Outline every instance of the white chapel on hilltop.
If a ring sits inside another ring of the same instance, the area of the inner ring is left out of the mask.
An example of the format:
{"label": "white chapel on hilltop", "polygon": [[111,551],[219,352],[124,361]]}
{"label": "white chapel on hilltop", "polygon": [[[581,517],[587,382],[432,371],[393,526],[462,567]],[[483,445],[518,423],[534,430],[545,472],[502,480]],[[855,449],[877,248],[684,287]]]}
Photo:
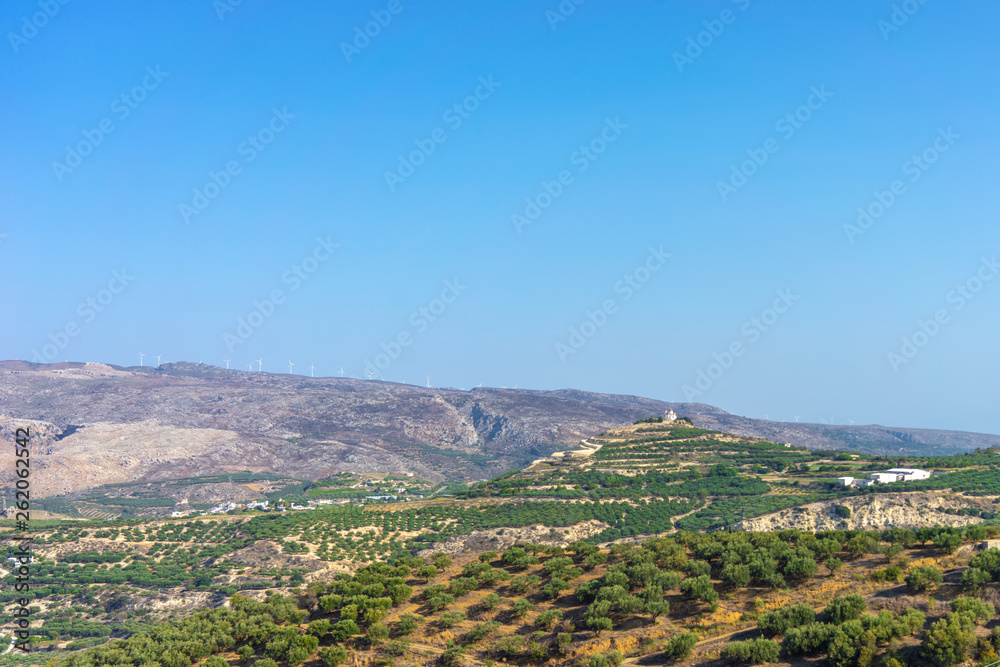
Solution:
{"label": "white chapel on hilltop", "polygon": [[677,416],[673,409],[669,409],[665,414],[665,421],[672,422],[677,420]]}

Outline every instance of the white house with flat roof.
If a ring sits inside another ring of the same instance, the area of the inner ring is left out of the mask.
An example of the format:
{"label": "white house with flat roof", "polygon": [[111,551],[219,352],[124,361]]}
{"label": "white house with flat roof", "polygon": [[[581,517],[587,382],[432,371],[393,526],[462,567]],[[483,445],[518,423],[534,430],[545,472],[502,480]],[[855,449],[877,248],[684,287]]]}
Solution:
{"label": "white house with flat roof", "polygon": [[841,477],[837,480],[839,484],[846,487],[850,486],[854,483],[855,479],[854,477],[846,476],[845,477]]}
{"label": "white house with flat roof", "polygon": [[929,479],[931,475],[929,471],[910,468],[892,468],[885,472],[870,474],[869,478],[872,483],[890,483],[902,481],[911,481]]}
{"label": "white house with flat roof", "polygon": [[929,471],[911,468],[892,468],[886,472],[897,475],[898,479],[897,481],[908,481],[929,479],[931,475]]}

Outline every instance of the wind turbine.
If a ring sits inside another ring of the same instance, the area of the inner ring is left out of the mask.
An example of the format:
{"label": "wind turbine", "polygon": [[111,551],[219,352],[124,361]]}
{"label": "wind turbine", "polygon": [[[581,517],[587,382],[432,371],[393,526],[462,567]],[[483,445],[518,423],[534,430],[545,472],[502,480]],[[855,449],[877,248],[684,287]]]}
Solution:
{"label": "wind turbine", "polygon": [[292,368],[295,364],[293,362],[289,361],[288,363],[289,367],[289,374],[292,374]]}
{"label": "wind turbine", "polygon": [[224,361],[226,364],[226,368],[228,371],[229,367],[229,364],[231,360],[224,360]]}
{"label": "wind turbine", "polygon": [[345,372],[344,371],[343,367],[342,366],[339,372],[340,377],[344,377]]}
{"label": "wind turbine", "polygon": [[258,372],[262,372],[262,358],[261,358],[257,360],[258,364]]}
{"label": "wind turbine", "polygon": [[248,373],[252,373],[252,362],[253,364],[252,360],[248,365]]}
{"label": "wind turbine", "polygon": [[162,355],[157,355],[157,366],[160,366],[160,360]]}
{"label": "wind turbine", "polygon": [[367,371],[368,375],[370,381],[371,380],[374,374],[374,372],[370,370]]}
{"label": "wind turbine", "polygon": [[143,365],[143,360],[144,354],[141,352],[139,352],[140,360],[140,367],[144,366]]}
{"label": "wind turbine", "polygon": [[309,368],[311,372],[311,377],[314,377],[314,365],[311,361],[311,364]]}
{"label": "wind turbine", "polygon": [[430,382],[431,376],[425,376],[427,381],[427,388],[430,388],[431,386]]}
{"label": "wind turbine", "polygon": [[481,388],[483,386],[483,382],[480,382],[478,386],[479,387]]}
{"label": "wind turbine", "polygon": [[800,422],[799,421],[799,416],[795,416],[794,418],[796,423]]}

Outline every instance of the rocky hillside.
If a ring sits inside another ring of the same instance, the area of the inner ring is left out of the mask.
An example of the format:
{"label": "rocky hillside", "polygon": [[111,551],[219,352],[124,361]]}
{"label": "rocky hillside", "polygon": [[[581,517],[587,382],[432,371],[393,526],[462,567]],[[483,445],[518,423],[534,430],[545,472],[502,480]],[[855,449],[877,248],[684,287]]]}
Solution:
{"label": "rocky hillside", "polygon": [[[976,499],[954,494],[936,493],[883,493],[807,504],[745,520],[733,525],[736,530],[752,532],[763,532],[796,529],[808,531],[843,530],[863,529],[868,530],[884,530],[891,527],[914,529],[926,526],[946,526],[957,527],[982,522],[978,517],[947,513],[943,510],[970,508],[990,510],[994,507],[987,499]],[[836,508],[839,504],[850,508],[850,516],[845,518],[838,514]]]}
{"label": "rocky hillside", "polygon": [[[33,491],[43,498],[102,485],[246,471],[267,471],[314,480],[336,472],[410,472],[430,480],[486,478],[571,445],[595,433],[673,408],[703,427],[817,448],[846,447],[869,451],[927,453],[1000,445],[1000,436],[876,427],[833,427],[748,420],[703,404],[675,404],[638,397],[590,393],[572,390],[546,391],[481,388],[468,391],[341,378],[312,378],[296,375],[253,373],[189,363],[124,368],[100,364],[67,363],[44,365],[12,361],[0,362],[0,436],[9,442],[20,425],[33,426]],[[0,484],[12,482],[11,448],[0,449]]]}

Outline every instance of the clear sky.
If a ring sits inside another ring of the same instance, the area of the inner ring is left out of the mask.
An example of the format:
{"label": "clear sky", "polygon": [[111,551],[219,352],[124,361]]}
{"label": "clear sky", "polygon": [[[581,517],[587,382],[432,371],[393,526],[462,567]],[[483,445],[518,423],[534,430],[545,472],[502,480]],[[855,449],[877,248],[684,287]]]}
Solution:
{"label": "clear sky", "polygon": [[871,423],[1000,432],[996,408],[1000,303],[997,163],[1000,76],[996,2],[926,0],[805,3],[788,0],[473,3],[381,0],[348,3],[184,0],[166,4],[15,0],[0,7],[0,202],[0,281],[5,318],[0,329],[0,358],[128,364],[189,360],[241,368],[260,357],[266,370],[349,375],[454,387],[572,388],[714,404],[737,414],[781,420]]}

